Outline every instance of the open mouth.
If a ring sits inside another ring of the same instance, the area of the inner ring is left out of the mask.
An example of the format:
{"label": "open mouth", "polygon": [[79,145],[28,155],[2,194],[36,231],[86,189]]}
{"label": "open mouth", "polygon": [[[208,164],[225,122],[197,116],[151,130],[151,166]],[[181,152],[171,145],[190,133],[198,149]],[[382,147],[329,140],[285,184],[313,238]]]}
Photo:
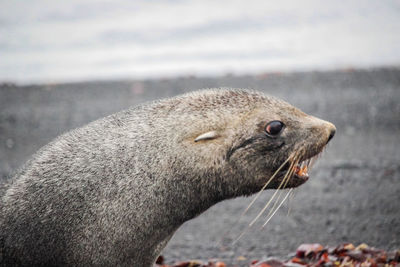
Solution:
{"label": "open mouth", "polygon": [[311,157],[301,161],[296,164],[295,165],[289,162],[285,164],[285,165],[279,173],[279,175],[281,179],[289,175],[287,178],[288,180],[285,184],[284,188],[295,187],[296,187],[304,183],[308,180],[310,176],[309,173],[316,160],[318,155],[315,155]]}
{"label": "open mouth", "polygon": [[294,169],[294,176],[297,178],[305,180],[308,180],[309,176],[308,171],[311,159],[304,161],[300,163],[293,167]]}

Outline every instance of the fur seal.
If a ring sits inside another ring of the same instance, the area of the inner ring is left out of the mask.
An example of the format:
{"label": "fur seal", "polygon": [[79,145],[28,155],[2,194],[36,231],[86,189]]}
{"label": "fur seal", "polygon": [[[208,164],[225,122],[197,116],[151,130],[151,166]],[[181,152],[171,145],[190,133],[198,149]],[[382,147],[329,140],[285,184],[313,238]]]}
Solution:
{"label": "fur seal", "polygon": [[[180,225],[200,214],[214,204],[222,200],[255,193],[261,189],[272,174],[281,168],[278,175],[269,183],[268,188],[277,188],[289,168],[293,169],[293,165],[285,164],[296,150],[296,162],[303,162],[318,154],[335,134],[335,125],[308,115],[284,101],[253,91],[234,89],[207,89],[135,107],[95,121],[81,128],[65,133],[41,149],[19,171],[11,181],[1,199],[0,209],[0,263],[9,266],[151,266],[160,252]],[[284,187],[295,187],[307,181],[308,175],[296,172]]]}

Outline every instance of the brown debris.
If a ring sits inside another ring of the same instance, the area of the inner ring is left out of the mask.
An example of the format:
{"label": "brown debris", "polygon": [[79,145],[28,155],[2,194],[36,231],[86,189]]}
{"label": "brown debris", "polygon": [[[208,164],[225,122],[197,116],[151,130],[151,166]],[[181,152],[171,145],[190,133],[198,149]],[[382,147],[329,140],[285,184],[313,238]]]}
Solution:
{"label": "brown debris", "polygon": [[[299,246],[294,257],[286,261],[282,261],[274,259],[270,259],[262,261],[254,260],[249,263],[249,267],[400,267],[400,250],[389,252],[371,247],[365,244],[362,244],[356,247],[352,243],[348,243],[333,247],[325,247],[319,244],[303,244]],[[157,260],[155,267],[228,267],[230,266],[220,261],[210,261],[206,263],[198,261],[192,261],[180,262],[173,265],[164,265],[164,259],[161,255]]]}

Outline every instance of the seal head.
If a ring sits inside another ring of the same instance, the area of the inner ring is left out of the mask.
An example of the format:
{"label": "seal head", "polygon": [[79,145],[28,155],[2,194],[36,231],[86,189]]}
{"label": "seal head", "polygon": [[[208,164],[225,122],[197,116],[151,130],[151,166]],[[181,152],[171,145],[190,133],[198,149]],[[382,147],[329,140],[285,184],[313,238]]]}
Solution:
{"label": "seal head", "polygon": [[[278,188],[289,169],[293,169],[291,176],[281,188],[295,187],[304,183],[308,178],[307,167],[310,163],[311,159],[321,152],[337,131],[333,124],[309,115],[281,100],[252,91],[213,91],[214,100],[201,107],[205,110],[209,110],[210,114],[204,111],[201,118],[194,120],[182,143],[196,155],[200,154],[198,168],[206,167],[220,173],[214,177],[219,181],[223,198],[252,194],[260,190],[274,173],[279,169],[273,180],[269,182],[268,188],[274,189]],[[219,113],[213,113],[214,108]]]}

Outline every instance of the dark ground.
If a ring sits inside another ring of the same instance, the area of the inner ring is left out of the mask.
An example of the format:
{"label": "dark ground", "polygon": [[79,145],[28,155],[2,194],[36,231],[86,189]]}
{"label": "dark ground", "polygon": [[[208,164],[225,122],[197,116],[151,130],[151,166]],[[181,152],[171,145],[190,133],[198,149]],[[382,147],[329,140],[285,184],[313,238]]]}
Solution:
{"label": "dark ground", "polygon": [[[73,84],[17,87],[9,85],[0,86],[0,179],[5,179],[37,150],[56,136],[72,128],[78,127],[100,117],[145,101],[166,97],[205,87],[230,87],[253,88],[284,99],[305,111],[334,123],[337,128],[337,134],[311,174],[310,181],[299,188],[290,203],[291,211],[287,217],[288,205],[284,205],[264,230],[254,227],[234,246],[228,245],[258,212],[272,192],[265,192],[246,217],[235,226],[225,241],[222,249],[215,246],[225,231],[232,226],[252,198],[242,198],[222,202],[195,219],[184,224],[175,235],[163,253],[168,262],[186,259],[202,259],[217,258],[242,266],[251,260],[270,256],[285,257],[289,252],[293,252],[299,244],[307,242],[318,242],[324,245],[336,245],[343,242],[362,243],[388,250],[400,249],[400,68],[396,69],[358,70],[283,74],[279,73],[253,76],[210,78],[196,78],[192,77],[147,81],[96,82]],[[238,256],[245,256],[248,260],[237,262]]]}

